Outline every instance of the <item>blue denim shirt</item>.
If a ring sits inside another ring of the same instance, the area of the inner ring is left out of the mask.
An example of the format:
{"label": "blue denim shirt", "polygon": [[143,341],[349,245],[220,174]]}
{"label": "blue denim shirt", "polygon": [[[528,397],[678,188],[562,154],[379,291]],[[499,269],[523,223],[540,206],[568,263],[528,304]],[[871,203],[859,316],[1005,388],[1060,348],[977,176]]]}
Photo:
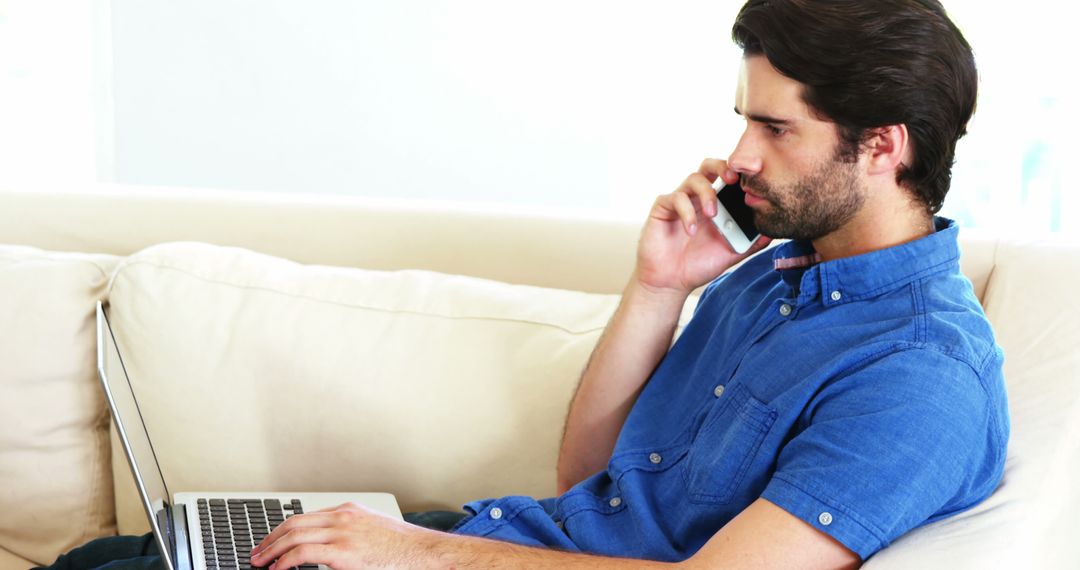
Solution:
{"label": "blue denim shirt", "polygon": [[967,510],[990,495],[1002,477],[1009,427],[1001,351],[969,282],[960,274],[956,224],[938,217],[936,233],[910,243],[862,255],[782,270],[785,260],[814,254],[809,243],[791,241],[753,259],[707,286],[693,318],[646,385],[624,425],[606,470],[589,477],[560,497],[540,500],[520,496],[483,500],[465,506],[474,516],[461,522],[454,532],[573,551],[675,562],[691,556],[722,527],[760,496],[844,544],[864,559],[913,528]]}

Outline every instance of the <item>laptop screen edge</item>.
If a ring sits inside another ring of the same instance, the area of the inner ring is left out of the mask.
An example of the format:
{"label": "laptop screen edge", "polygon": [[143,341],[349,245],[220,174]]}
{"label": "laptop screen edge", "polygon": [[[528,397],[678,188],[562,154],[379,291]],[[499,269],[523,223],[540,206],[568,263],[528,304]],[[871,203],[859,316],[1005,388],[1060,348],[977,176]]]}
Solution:
{"label": "laptop screen edge", "polygon": [[143,481],[124,423],[120,416],[106,372],[106,355],[105,344],[110,341],[118,359],[122,359],[118,349],[102,302],[98,301],[96,310],[97,326],[97,363],[98,373],[113,420],[117,435],[123,447],[145,511],[167,570],[177,570],[177,550],[174,531],[176,523],[169,497],[165,496],[163,508],[165,527],[162,530],[159,519]]}

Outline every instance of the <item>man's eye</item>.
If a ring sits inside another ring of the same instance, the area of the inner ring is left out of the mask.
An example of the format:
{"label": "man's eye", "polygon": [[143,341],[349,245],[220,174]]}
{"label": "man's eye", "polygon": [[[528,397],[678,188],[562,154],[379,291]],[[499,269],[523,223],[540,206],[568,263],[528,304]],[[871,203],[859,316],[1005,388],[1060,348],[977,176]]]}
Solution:
{"label": "man's eye", "polygon": [[783,135],[788,131],[783,128],[770,125],[766,125],[767,128],[772,135],[778,137]]}

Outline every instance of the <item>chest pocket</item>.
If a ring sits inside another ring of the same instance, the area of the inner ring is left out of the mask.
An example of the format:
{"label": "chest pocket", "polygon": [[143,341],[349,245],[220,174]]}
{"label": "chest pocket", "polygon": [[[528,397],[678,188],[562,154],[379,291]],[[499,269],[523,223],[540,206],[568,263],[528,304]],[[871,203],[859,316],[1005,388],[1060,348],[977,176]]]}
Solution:
{"label": "chest pocket", "polygon": [[689,497],[692,502],[711,504],[722,504],[731,501],[767,433],[775,422],[777,415],[773,409],[754,398],[742,384],[736,384],[725,392],[708,413],[690,446],[684,471]]}

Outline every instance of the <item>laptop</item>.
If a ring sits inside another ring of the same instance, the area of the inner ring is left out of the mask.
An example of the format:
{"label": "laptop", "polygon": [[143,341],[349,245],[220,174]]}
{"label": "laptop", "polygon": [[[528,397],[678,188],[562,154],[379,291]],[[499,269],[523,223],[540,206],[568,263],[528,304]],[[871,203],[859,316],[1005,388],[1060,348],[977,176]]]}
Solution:
{"label": "laptop", "polygon": [[[96,312],[97,320],[98,371],[119,437],[124,449],[163,561],[168,570],[251,569],[250,550],[278,525],[291,516],[351,502],[355,502],[398,519],[402,518],[395,496],[387,493],[182,492],[171,495],[167,487],[129,376],[110,324],[105,306],[99,301]],[[322,565],[309,565],[302,569],[328,569]]]}

